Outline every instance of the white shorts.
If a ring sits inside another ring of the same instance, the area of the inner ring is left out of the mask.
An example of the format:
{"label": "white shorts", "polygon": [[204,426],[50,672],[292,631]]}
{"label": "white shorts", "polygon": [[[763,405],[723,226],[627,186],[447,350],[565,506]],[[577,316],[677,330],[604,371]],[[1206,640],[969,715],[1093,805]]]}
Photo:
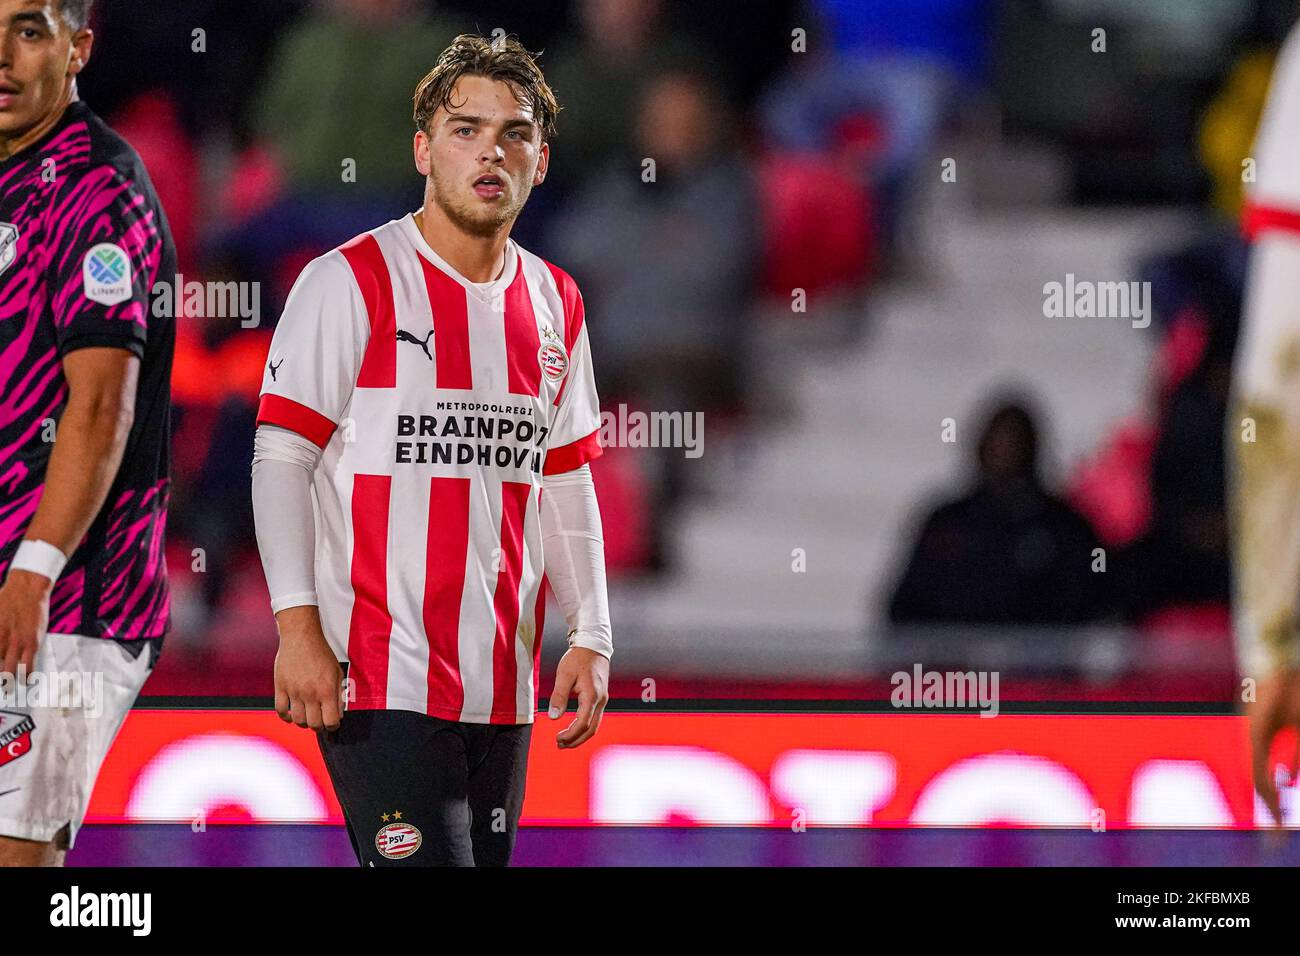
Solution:
{"label": "white shorts", "polygon": [[70,634],[48,634],[41,640],[26,688],[16,688],[11,680],[0,686],[0,836],[43,842],[54,841],[66,827],[66,848],[71,848],[83,819],[100,766],[151,669],[155,653],[146,640],[129,650],[117,641]]}

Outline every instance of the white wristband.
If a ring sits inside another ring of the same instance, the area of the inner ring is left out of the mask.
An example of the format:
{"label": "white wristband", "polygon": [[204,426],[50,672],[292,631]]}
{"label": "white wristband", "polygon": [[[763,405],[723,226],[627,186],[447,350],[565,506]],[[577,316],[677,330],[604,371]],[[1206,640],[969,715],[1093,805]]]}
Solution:
{"label": "white wristband", "polygon": [[53,582],[58,580],[68,560],[67,556],[55,546],[43,540],[23,540],[20,545],[10,565],[10,570],[22,570],[46,576]]}

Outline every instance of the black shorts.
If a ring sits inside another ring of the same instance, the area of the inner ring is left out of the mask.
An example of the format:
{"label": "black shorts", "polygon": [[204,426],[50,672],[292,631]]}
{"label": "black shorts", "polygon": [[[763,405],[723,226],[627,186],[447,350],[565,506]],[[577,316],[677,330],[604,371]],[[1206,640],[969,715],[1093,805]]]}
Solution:
{"label": "black shorts", "polygon": [[318,732],[320,748],[344,813],[353,847],[361,866],[506,866],[510,861],[524,797],[527,760],[532,724],[478,724],[453,721],[401,710],[346,711],[336,732]]}

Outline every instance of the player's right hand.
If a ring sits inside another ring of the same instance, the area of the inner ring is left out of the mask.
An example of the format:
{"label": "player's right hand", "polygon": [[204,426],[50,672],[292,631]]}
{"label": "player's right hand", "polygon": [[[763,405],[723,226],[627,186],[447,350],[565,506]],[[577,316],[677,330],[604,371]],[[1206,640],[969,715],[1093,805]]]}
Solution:
{"label": "player's right hand", "polygon": [[52,582],[45,576],[22,570],[12,570],[0,587],[0,673],[8,674],[16,681],[19,667],[29,676],[33,668],[38,647],[45,634],[48,623],[49,599]]}
{"label": "player's right hand", "polygon": [[282,610],[275,616],[280,633],[280,643],[274,666],[275,708],[281,719],[314,730],[335,730],[339,726],[342,707],[342,670],[322,631],[317,606],[302,606]]}
{"label": "player's right hand", "polygon": [[1282,824],[1280,797],[1271,756],[1272,745],[1279,732],[1288,726],[1297,732],[1296,752],[1290,760],[1291,781],[1295,780],[1300,759],[1300,671],[1290,670],[1259,680],[1256,690],[1256,701],[1248,706],[1248,714],[1252,769],[1255,789],[1278,825]]}

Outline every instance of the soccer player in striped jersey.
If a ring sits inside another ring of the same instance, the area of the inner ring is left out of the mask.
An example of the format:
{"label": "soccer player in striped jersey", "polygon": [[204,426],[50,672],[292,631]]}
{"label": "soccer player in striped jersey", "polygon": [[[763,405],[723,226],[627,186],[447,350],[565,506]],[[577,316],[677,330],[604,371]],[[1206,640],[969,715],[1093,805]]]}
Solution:
{"label": "soccer player in striped jersey", "polygon": [[59,864],[76,837],[100,765],[158,655],[170,614],[163,544],[168,497],[170,377],[174,337],[173,319],[151,309],[150,290],[176,274],[175,253],[162,209],[138,156],[78,98],[76,79],[92,52],[93,34],[87,27],[90,0],[0,0],[0,577],[0,865]]}
{"label": "soccer player in striped jersey", "polygon": [[[1253,242],[1243,314],[1244,324],[1234,368],[1234,398],[1227,439],[1230,458],[1234,580],[1234,626],[1240,673],[1255,683],[1254,701],[1248,706],[1254,787],[1275,821],[1284,822],[1280,792],[1271,753],[1276,737],[1285,727],[1300,732],[1300,488],[1300,163],[1300,32],[1293,30],[1278,58],[1253,152],[1256,177],[1246,185],[1245,231]],[[1290,755],[1292,779],[1296,773],[1294,753]]]}
{"label": "soccer player in striped jersey", "polygon": [[577,718],[556,737],[560,748],[580,746],[597,731],[605,704],[611,643],[601,525],[588,463],[601,454],[599,410],[582,298],[571,276],[514,243],[509,234],[532,189],[546,178],[557,103],[535,61],[516,39],[456,38],[415,92],[414,166],[427,181],[422,209],[369,231],[310,263],[297,280],[271,342],[258,416],[252,480],[256,529],[280,636],[275,672],[276,708],[282,718],[316,730],[361,865],[505,865],[514,847],[536,701],[546,576],[566,617],[569,646],[558,667],[549,716],[558,718],[576,692]]}

